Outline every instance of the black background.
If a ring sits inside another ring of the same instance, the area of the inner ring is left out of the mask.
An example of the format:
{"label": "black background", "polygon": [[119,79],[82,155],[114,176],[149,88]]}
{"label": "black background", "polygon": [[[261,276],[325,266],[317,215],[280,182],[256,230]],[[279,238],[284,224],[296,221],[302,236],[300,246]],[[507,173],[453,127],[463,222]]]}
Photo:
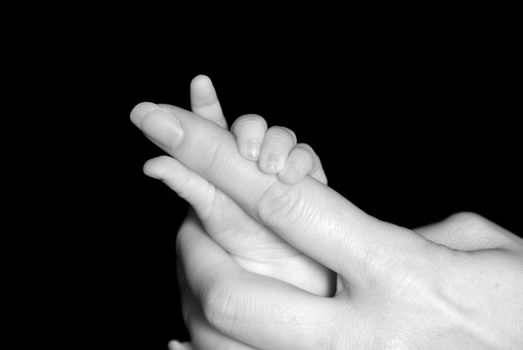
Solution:
{"label": "black background", "polygon": [[63,210],[52,216],[65,226],[65,233],[45,238],[66,250],[56,261],[57,277],[68,286],[57,294],[68,309],[64,317],[75,339],[95,343],[96,348],[141,349],[164,349],[169,338],[188,339],[182,322],[175,272],[175,237],[187,210],[186,204],[161,183],[142,174],[143,162],[162,153],[131,124],[128,113],[140,101],[174,104],[189,109],[189,81],[199,73],[212,77],[229,124],[241,114],[254,113],[264,116],[270,125],[283,125],[295,131],[300,141],[312,145],[321,158],[331,186],[372,216],[412,228],[440,220],[458,211],[474,211],[518,234],[523,232],[519,214],[521,194],[521,135],[517,120],[522,115],[518,93],[517,57],[511,44],[483,35],[442,36],[425,33],[408,38],[383,31],[369,37],[365,31],[335,37],[321,34],[299,35],[292,30],[277,42],[259,37],[234,37],[232,48],[223,44],[224,38],[210,31],[198,39],[180,40],[181,35],[157,42],[139,35],[122,38],[117,30],[103,40],[75,45],[57,63],[66,73],[60,89],[68,91],[52,103],[67,105],[65,138],[58,147],[58,159],[67,159],[64,172],[56,177],[68,194]]}

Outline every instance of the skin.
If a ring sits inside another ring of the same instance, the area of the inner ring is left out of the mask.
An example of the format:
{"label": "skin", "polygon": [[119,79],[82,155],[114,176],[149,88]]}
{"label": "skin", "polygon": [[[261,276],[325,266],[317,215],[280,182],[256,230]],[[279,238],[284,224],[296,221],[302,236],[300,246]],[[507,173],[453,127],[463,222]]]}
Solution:
{"label": "skin", "polygon": [[[147,175],[161,180],[191,204],[198,219],[210,236],[224,248],[244,270],[279,279],[319,295],[332,295],[335,281],[332,273],[282,240],[270,230],[248,215],[226,195],[207,181],[172,158],[163,156],[148,161],[143,168]],[[281,127],[271,127],[268,131],[265,119],[256,115],[247,115],[239,118],[232,124],[231,131],[236,139],[238,150],[243,157],[257,163],[259,172],[279,176],[281,182],[294,183],[309,175],[323,183],[327,182],[320,160],[311,147],[305,144],[297,144],[296,136],[291,130]],[[204,76],[198,76],[191,82],[191,105],[193,112],[222,127],[227,127],[216,93],[210,80]],[[213,333],[212,340],[206,340],[206,344],[216,344],[220,335],[200,319],[196,326],[190,327],[196,343],[203,337],[197,335]],[[276,168],[266,165],[267,155],[278,155],[279,163]],[[170,110],[174,107],[165,104],[154,106],[147,104],[141,108]],[[228,343],[230,348],[234,342],[221,340],[220,343]],[[190,311],[191,316],[199,313],[196,311]],[[292,175],[288,177],[289,169],[293,169]],[[253,152],[252,148],[252,144],[257,145]],[[187,300],[184,305],[192,304]],[[187,295],[186,300],[192,297]]]}
{"label": "skin", "polygon": [[[324,267],[285,242],[273,232],[245,213],[232,199],[195,172],[190,170],[171,157],[160,157],[149,161],[144,166],[144,172],[149,176],[160,179],[190,203],[208,233],[217,242],[246,270],[279,279],[313,293],[320,295],[329,295],[333,293],[334,275]],[[265,127],[260,134],[259,169],[253,165],[253,174],[262,174],[265,162],[264,154],[279,154],[280,164],[278,170],[283,169],[287,155],[296,144],[296,137],[286,129],[278,127],[269,129],[265,135]],[[208,105],[216,104],[215,110],[208,107],[202,110],[203,101],[197,100],[204,91],[200,91],[200,95],[195,92],[197,88],[193,87],[193,110],[212,114],[208,119],[223,127],[227,127],[221,111],[214,89],[207,89],[207,98],[215,102],[207,101]],[[256,129],[258,125],[266,122],[257,115],[255,120],[251,115],[237,119],[232,128],[240,141],[245,131]],[[156,110],[160,112],[176,110],[176,107],[165,105],[156,106],[152,104],[143,104],[140,111]],[[320,164],[317,169],[312,175],[325,178]],[[204,77],[197,77],[191,86],[202,85]],[[272,175],[275,174],[276,169],[270,166],[265,173]],[[272,141],[270,136],[277,137],[277,142]],[[246,130],[246,123],[250,124]],[[275,178],[267,175],[266,178]]]}
{"label": "skin", "polygon": [[[169,113],[156,111],[145,114],[136,113],[131,117],[141,130],[181,163],[222,191],[249,215],[273,231],[298,250],[338,274],[337,290],[333,298],[315,295],[280,280],[247,271],[205,232],[201,222],[193,215],[187,217],[178,234],[178,255],[181,262],[179,274],[184,291],[185,313],[192,312],[186,319],[188,326],[200,331],[192,345],[197,349],[348,349],[518,349],[523,347],[522,327],[523,321],[523,240],[485,219],[470,213],[458,214],[442,222],[416,230],[409,230],[370,217],[333,190],[308,177],[297,183],[289,185],[253,169],[251,162],[241,156],[231,134],[219,126],[182,109],[174,108]],[[175,128],[181,129],[181,134],[168,133]]]}

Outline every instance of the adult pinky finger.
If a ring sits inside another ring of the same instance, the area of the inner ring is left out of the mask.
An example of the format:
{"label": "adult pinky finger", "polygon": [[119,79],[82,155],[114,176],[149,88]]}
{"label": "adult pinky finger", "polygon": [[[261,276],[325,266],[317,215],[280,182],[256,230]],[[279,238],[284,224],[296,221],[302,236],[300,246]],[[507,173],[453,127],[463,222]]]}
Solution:
{"label": "adult pinky finger", "polygon": [[[357,324],[361,324],[361,313],[349,306],[340,309],[340,304],[329,298],[318,297],[281,281],[259,275],[242,270],[230,256],[207,235],[201,226],[193,217],[188,217],[178,234],[178,255],[182,263],[190,293],[198,298],[202,313],[207,324],[226,336],[253,347],[273,349],[301,349],[305,350],[321,348],[322,339],[318,339],[318,332],[310,332],[320,326],[324,330],[339,329],[339,325],[333,322],[348,310]],[[185,314],[189,325],[195,325],[197,321],[191,321],[191,314]],[[349,329],[360,332],[355,325]]]}
{"label": "adult pinky finger", "polygon": [[[182,344],[175,341],[169,343],[170,350],[211,350],[218,349],[241,350],[257,350],[257,349],[226,336],[210,325],[203,313],[201,306],[188,287],[186,276],[180,261],[178,259],[178,268],[177,273],[179,285],[182,297],[183,316],[188,330],[191,336],[192,343],[187,342]],[[194,213],[191,212],[190,216],[194,217]]]}

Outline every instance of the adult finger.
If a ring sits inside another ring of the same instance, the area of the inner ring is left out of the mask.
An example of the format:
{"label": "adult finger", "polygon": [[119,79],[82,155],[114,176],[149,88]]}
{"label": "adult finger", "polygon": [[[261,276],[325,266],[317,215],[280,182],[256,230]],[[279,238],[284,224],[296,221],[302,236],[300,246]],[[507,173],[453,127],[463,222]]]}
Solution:
{"label": "adult finger", "polygon": [[[178,234],[178,248],[190,292],[201,302],[202,311],[208,323],[227,336],[255,347],[266,349],[294,349],[299,338],[300,349],[319,349],[326,345],[317,342],[325,340],[317,337],[322,331],[339,330],[344,334],[345,326],[350,327],[357,339],[363,323],[359,310],[354,310],[344,301],[316,296],[274,279],[243,271],[236,265],[230,256],[209,237],[205,233],[197,221],[190,218],[184,223]],[[337,317],[346,312],[351,312],[354,321],[342,326],[334,323]]]}
{"label": "adult finger", "polygon": [[[256,350],[255,348],[226,336],[210,325],[206,319],[198,302],[189,290],[187,285],[187,281],[184,272],[179,263],[178,268],[178,273],[179,284],[182,296],[182,304],[184,320],[191,337],[192,343],[196,349],[201,350],[227,349],[234,350]],[[179,350],[190,350],[193,346],[189,343],[185,343],[183,347],[179,347]]]}
{"label": "adult finger", "polygon": [[216,195],[216,188],[204,179],[188,169],[171,157],[165,156],[161,156],[149,160],[145,163],[143,168],[145,174],[156,179],[160,179],[191,205],[195,209],[202,220],[206,220],[210,216],[213,209],[213,202]]}
{"label": "adult finger", "polygon": [[236,141],[231,133],[206,119],[177,107],[172,106],[168,109],[161,108],[157,105],[150,103],[141,103],[135,107],[131,113],[131,120],[143,131],[145,135],[154,140],[156,144],[187,167],[209,181],[228,195],[250,213],[255,213],[255,204],[252,199],[259,198],[268,185],[277,181],[275,176],[260,173],[257,164],[242,157],[239,152]]}
{"label": "adult finger", "polygon": [[[330,295],[332,285],[331,281],[332,275],[326,272],[324,267],[291,246],[251,217],[231,199],[213,186],[200,176],[184,166],[174,158],[166,156],[161,156],[145,162],[144,173],[154,178],[160,179],[191,205],[195,209],[207,232],[213,239],[239,262],[243,268],[249,271],[279,279],[313,293],[317,295]],[[294,273],[302,270],[306,265],[308,271],[306,275]],[[283,266],[281,262],[284,257],[286,262]],[[293,262],[299,262],[299,267]]]}
{"label": "adult finger", "polygon": [[414,229],[426,238],[436,243],[444,245],[452,249],[466,251],[472,251],[486,249],[507,248],[511,246],[515,240],[522,240],[508,231],[489,220],[475,213],[469,212],[461,212],[452,215],[442,221]]}
{"label": "adult finger", "polygon": [[233,135],[213,123],[183,109],[174,107],[168,111],[160,110],[152,104],[144,103],[135,107],[130,117],[141,130],[180,162],[210,182],[234,200],[254,217],[258,217],[264,225],[269,226],[292,245],[322,264],[347,277],[366,277],[370,269],[383,273],[384,267],[396,267],[390,262],[411,264],[416,257],[423,256],[430,260],[429,241],[409,230],[376,219],[366,214],[332,189],[309,177],[291,186],[281,183],[275,176],[261,173],[254,163],[240,156]]}

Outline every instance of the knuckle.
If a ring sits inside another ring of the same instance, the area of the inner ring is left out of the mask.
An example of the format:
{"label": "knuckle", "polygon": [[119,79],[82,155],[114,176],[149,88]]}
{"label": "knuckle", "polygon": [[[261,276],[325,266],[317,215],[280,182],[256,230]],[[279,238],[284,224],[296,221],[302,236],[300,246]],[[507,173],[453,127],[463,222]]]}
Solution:
{"label": "knuckle", "polygon": [[268,137],[288,143],[290,143],[294,144],[297,142],[297,138],[295,133],[291,130],[285,127],[277,126],[272,126],[267,132],[266,138],[267,137]]}
{"label": "knuckle", "polygon": [[202,311],[207,321],[213,326],[221,330],[228,330],[234,325],[238,307],[237,291],[231,283],[225,280],[216,280],[210,282],[202,293]]}
{"label": "knuckle", "polygon": [[204,172],[208,172],[212,170],[218,162],[218,161],[221,156],[221,151],[220,153],[221,145],[218,143],[212,143],[212,145],[202,163],[203,163],[203,170]]}
{"label": "knuckle", "polygon": [[[175,188],[178,195],[186,200],[191,192],[191,190],[197,183],[197,177],[191,171],[184,167],[177,169],[176,170],[179,174],[179,182],[176,181],[170,178],[162,179],[163,182],[167,184],[172,188]],[[174,172],[173,170],[170,171]]]}
{"label": "knuckle", "polygon": [[223,147],[223,144],[219,142],[213,142],[209,144],[209,148],[202,156],[200,170],[202,177],[206,178],[207,176],[221,174],[222,171],[226,170],[227,166],[226,165],[232,154],[230,147]]}
{"label": "knuckle", "polygon": [[[488,219],[476,213],[470,212],[460,212],[450,216],[450,217],[445,220],[449,229],[458,234],[464,235],[466,237],[474,237],[473,241],[476,246],[486,248],[484,247],[495,248],[506,247],[511,245],[512,239],[507,235],[507,231]],[[472,238],[468,240],[472,243]]]}
{"label": "knuckle", "polygon": [[209,220],[213,214],[215,208],[217,207],[216,203],[218,203],[218,197],[217,192],[215,187],[207,182],[203,186],[202,190],[205,194],[204,197],[205,199],[198,203],[193,204],[194,208],[197,212],[199,217],[202,222],[205,222]]}
{"label": "knuckle", "polygon": [[473,229],[483,229],[490,226],[490,221],[485,218],[477,213],[464,211],[465,212],[459,212],[452,215],[445,220],[454,225],[466,228]]}

